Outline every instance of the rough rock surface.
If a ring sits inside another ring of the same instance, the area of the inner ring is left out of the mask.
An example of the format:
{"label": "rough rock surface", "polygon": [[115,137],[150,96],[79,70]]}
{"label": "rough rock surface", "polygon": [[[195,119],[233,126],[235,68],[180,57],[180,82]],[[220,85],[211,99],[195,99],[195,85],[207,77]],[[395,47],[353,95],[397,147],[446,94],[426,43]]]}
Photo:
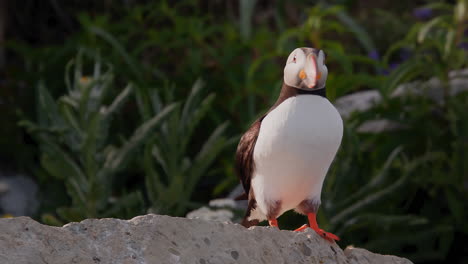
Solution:
{"label": "rough rock surface", "polygon": [[128,220],[108,219],[91,219],[78,223],[71,223],[61,227],[53,227],[42,225],[27,217],[22,217],[0,220],[0,264],[50,264],[81,263],[88,264],[121,263],[126,264],[141,263],[195,263],[199,264],[246,263],[321,263],[346,263],[350,264],[359,263],[411,263],[409,260],[393,256],[375,254],[363,249],[351,248],[342,251],[337,244],[328,242],[309,230],[303,233],[298,233],[263,227],[255,227],[250,229],[234,224],[156,215],[145,215]]}

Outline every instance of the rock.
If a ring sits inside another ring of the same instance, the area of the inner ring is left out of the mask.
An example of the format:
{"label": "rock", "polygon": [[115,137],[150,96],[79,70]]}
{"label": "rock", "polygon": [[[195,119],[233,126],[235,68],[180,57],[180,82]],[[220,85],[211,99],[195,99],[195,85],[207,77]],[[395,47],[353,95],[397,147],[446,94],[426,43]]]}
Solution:
{"label": "rock", "polygon": [[242,185],[238,184],[231,192],[226,198],[216,199],[209,201],[209,206],[204,206],[200,208],[194,210],[187,213],[186,217],[190,219],[199,219],[217,221],[223,222],[227,221],[232,222],[241,222],[246,210],[247,206],[247,200],[236,201],[233,199],[244,192]]}
{"label": "rock", "polygon": [[[367,90],[358,92],[338,98],[334,104],[343,119],[347,119],[355,112],[364,112],[371,109],[382,101],[382,97],[379,91],[375,90]],[[399,85],[390,95],[393,98],[407,96],[421,96],[429,98],[438,104],[442,104],[444,97],[444,90],[442,82],[437,78],[434,77],[424,82],[418,81]],[[367,133],[379,133],[387,131],[392,131],[403,128],[405,127],[400,124],[387,120],[382,119],[380,120],[373,120],[365,122],[358,128],[358,132]],[[449,76],[450,96],[454,96],[462,92],[468,91],[468,69],[459,70],[450,72]]]}
{"label": "rock", "polygon": [[0,181],[0,196],[2,193],[6,193],[9,189],[9,188],[8,184],[4,183],[5,182]]}
{"label": "rock", "polygon": [[37,263],[60,264],[66,263],[99,264],[115,263],[119,264],[182,263],[212,264],[235,263],[342,263],[352,264],[363,263],[412,263],[408,260],[398,257],[375,254],[363,249],[348,248],[344,252],[337,244],[328,242],[310,230],[300,233],[264,227],[255,227],[248,229],[236,224],[205,221],[157,215],[144,215],[129,220],[109,219],[90,219],[77,223],[71,223],[61,227],[44,226],[27,217],[0,219],[0,263],[30,264]]}
{"label": "rock", "polygon": [[357,132],[362,133],[381,133],[387,131],[395,131],[405,127],[399,123],[390,120],[384,119],[378,119],[374,120],[371,120],[367,121],[362,124],[357,128]]}
{"label": "rock", "polygon": [[234,216],[233,212],[226,209],[211,209],[207,207],[204,206],[200,208],[192,211],[187,214],[186,217],[190,219],[199,219],[215,221],[223,222],[228,221],[232,221]]}
{"label": "rock", "polygon": [[382,98],[379,91],[375,90],[369,90],[367,91],[362,91],[341,97],[336,100],[334,104],[341,116],[345,119],[349,118],[353,112],[363,112],[371,108],[380,102]]}
{"label": "rock", "polygon": [[233,199],[227,198],[223,198],[221,199],[216,199],[209,201],[209,207],[205,206],[189,212],[186,217],[190,219],[199,219],[223,222],[229,221],[230,222],[237,222],[241,219],[236,218],[234,212],[239,211],[237,207],[236,203]]}
{"label": "rock", "polygon": [[[421,96],[425,96],[440,104],[444,103],[443,102],[444,96],[444,89],[443,84],[438,78],[434,77],[425,82],[414,82],[400,85],[392,92],[392,97],[397,97],[411,95]],[[450,88],[450,96],[454,96],[461,92],[468,91],[468,69],[459,70],[450,72],[449,76],[449,80],[448,84]]]}
{"label": "rock", "polygon": [[344,251],[344,255],[348,258],[350,262],[357,261],[356,263],[364,264],[383,263],[399,263],[397,264],[412,263],[408,260],[403,258],[389,255],[382,255],[373,253],[365,249],[359,248],[355,248],[349,245]]}
{"label": "rock", "polygon": [[236,204],[234,200],[233,199],[225,198],[219,198],[221,199],[216,199],[209,201],[209,206],[221,208],[225,207],[230,208],[236,208]]}
{"label": "rock", "polygon": [[240,210],[244,212],[247,208],[248,207],[247,200],[235,200],[236,198],[245,192],[243,186],[240,184],[239,184],[228,194],[227,199],[233,199],[235,203],[236,204],[235,208]]}
{"label": "rock", "polygon": [[38,186],[33,180],[25,176],[17,174],[11,174],[0,173],[0,212],[17,216],[29,216],[34,214],[39,206],[38,193]]}

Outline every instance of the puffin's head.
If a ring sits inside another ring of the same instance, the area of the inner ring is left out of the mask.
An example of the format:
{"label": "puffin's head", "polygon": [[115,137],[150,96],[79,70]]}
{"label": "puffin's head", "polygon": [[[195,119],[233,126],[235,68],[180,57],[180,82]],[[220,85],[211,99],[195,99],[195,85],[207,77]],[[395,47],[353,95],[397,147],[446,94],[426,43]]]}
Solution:
{"label": "puffin's head", "polygon": [[284,70],[284,82],[288,85],[300,89],[307,90],[320,89],[325,88],[325,85],[328,73],[328,69],[324,63],[325,57],[325,53],[321,50],[311,48],[304,47],[298,48],[292,51],[287,60]]}

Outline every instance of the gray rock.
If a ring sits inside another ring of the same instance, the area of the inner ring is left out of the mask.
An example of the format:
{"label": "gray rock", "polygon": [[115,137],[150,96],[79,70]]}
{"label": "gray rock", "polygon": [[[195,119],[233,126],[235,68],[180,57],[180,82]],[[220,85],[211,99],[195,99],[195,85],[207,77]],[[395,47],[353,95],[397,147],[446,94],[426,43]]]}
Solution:
{"label": "gray rock", "polygon": [[0,181],[0,195],[3,193],[7,192],[9,189],[9,188],[8,184],[7,184],[2,181]]}
{"label": "gray rock", "polygon": [[344,96],[337,99],[334,104],[341,116],[345,119],[349,118],[353,112],[363,112],[371,108],[377,104],[381,102],[381,96],[379,91],[375,90],[369,90],[367,91],[363,91]]}
{"label": "gray rock", "polygon": [[217,221],[221,222],[232,221],[234,217],[234,216],[233,212],[226,209],[212,209],[204,206],[200,208],[192,211],[187,214],[186,217],[190,219],[199,219]]}
{"label": "gray rock", "polygon": [[357,132],[362,133],[380,133],[388,131],[395,131],[405,127],[399,123],[390,120],[384,119],[378,119],[374,120],[371,120],[367,121],[362,124],[357,128]]}
{"label": "gray rock", "polygon": [[[375,90],[369,90],[355,93],[338,98],[334,104],[340,114],[344,119],[348,119],[353,112],[364,112],[371,109],[382,101],[382,97],[379,91]],[[439,79],[435,77],[423,82],[419,81],[399,85],[392,93],[390,97],[417,96],[421,96],[429,98],[439,104],[442,104],[444,99],[444,90],[442,82]],[[404,126],[388,120],[380,119],[382,120],[374,120],[365,122],[358,128],[358,132],[369,133],[379,133],[387,131],[391,131],[404,128]],[[468,69],[464,69],[450,72],[449,77],[450,96],[454,96],[461,92],[468,91]]]}
{"label": "gray rock", "polygon": [[204,206],[195,210],[191,211],[185,216],[190,219],[199,219],[216,221],[223,222],[240,222],[239,214],[244,214],[245,208],[239,207],[239,202],[229,198],[222,198],[209,201],[209,207]]}
{"label": "gray rock", "polygon": [[33,215],[36,211],[39,205],[38,197],[38,187],[36,183],[31,179],[22,175],[10,175],[0,174],[0,211],[4,213],[10,214],[16,216],[29,216]]}
{"label": "gray rock", "polygon": [[[444,89],[443,84],[438,78],[434,77],[425,82],[414,82],[400,85],[393,91],[392,96],[393,97],[407,96],[408,95],[425,96],[442,105],[444,98]],[[468,69],[459,70],[450,72],[448,85],[450,90],[450,96],[454,96],[463,91],[468,91]]]}
{"label": "gray rock", "polygon": [[337,244],[328,242],[310,230],[300,233],[264,227],[254,227],[246,230],[241,225],[156,215],[144,215],[129,220],[107,219],[90,219],[77,223],[70,223],[61,228],[42,225],[27,217],[21,217],[9,219],[0,219],[0,263],[9,264],[35,264],[39,263],[58,264],[71,263],[94,264],[115,264],[190,263],[199,264],[250,263],[345,263],[349,264],[366,263],[377,263],[381,264],[394,263],[411,263],[409,260],[392,256],[386,256],[375,254],[363,249],[348,248],[344,252]]}
{"label": "gray rock", "polygon": [[[241,184],[238,184],[229,194],[227,197],[227,199],[234,199],[245,192]],[[236,209],[241,209],[239,210],[245,211],[247,208],[247,200],[238,200],[240,201],[235,201],[236,205]]]}
{"label": "gray rock", "polygon": [[209,206],[213,207],[224,208],[236,208],[236,204],[234,200],[233,199],[225,198],[219,198],[221,199],[216,199],[209,201]]}

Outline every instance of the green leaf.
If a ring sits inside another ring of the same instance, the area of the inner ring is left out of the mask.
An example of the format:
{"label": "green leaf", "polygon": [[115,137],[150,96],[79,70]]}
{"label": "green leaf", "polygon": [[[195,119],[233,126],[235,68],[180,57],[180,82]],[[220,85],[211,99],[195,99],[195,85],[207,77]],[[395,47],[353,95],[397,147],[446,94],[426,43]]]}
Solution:
{"label": "green leaf", "polygon": [[451,29],[449,29],[446,34],[445,44],[444,49],[444,55],[443,55],[446,60],[450,55],[451,50],[454,45],[455,33],[455,31]]}
{"label": "green leaf", "polygon": [[187,121],[190,117],[190,115],[196,106],[198,100],[198,96],[204,85],[204,82],[200,79],[198,79],[194,84],[192,87],[191,91],[183,107],[181,118],[181,124],[185,125],[185,124],[189,123]]}
{"label": "green leaf", "polygon": [[58,219],[53,215],[52,214],[48,214],[46,213],[41,215],[41,222],[47,225],[52,226],[62,227],[65,223],[64,223]]}
{"label": "green leaf", "polygon": [[119,198],[109,209],[102,213],[102,217],[120,217],[124,216],[126,218],[133,217],[140,214],[144,213],[143,207],[144,203],[143,195],[140,191],[136,191],[124,195]]}
{"label": "green leaf", "polygon": [[57,211],[58,216],[68,222],[78,222],[84,219],[84,217],[81,213],[77,208],[58,208]]}
{"label": "green leaf", "polygon": [[130,68],[130,69],[135,77],[137,77],[139,81],[143,80],[141,73],[142,72],[138,66],[138,65],[130,55],[126,52],[124,47],[119,43],[117,39],[108,32],[101,28],[96,26],[89,26],[88,29],[90,32],[100,37],[108,42],[122,57],[126,63]]}
{"label": "green leaf", "polygon": [[357,40],[361,43],[368,53],[377,50],[377,49],[372,39],[365,29],[361,26],[351,17],[344,11],[339,11],[335,14],[341,22],[347,26],[350,31],[354,33]]}
{"label": "green leaf", "polygon": [[240,0],[239,8],[240,20],[240,29],[241,35],[244,41],[246,41],[250,39],[252,30],[252,26],[251,21],[252,21],[253,13],[257,0]]}
{"label": "green leaf", "polygon": [[119,110],[121,109],[121,108],[129,98],[132,92],[133,92],[133,88],[132,84],[128,84],[120,93],[114,100],[110,106],[105,108],[101,108],[101,113],[105,116],[102,118],[109,122],[109,118]]}
{"label": "green leaf", "polygon": [[447,189],[445,191],[445,195],[447,203],[448,206],[451,212],[451,215],[457,224],[462,225],[463,225],[464,222],[466,218],[466,216],[464,208],[464,202],[461,201],[457,199],[457,195],[455,194],[453,190]]}
{"label": "green leaf", "polygon": [[225,122],[214,130],[208,139],[204,143],[201,149],[197,154],[195,158],[193,167],[191,171],[191,175],[187,182],[190,189],[194,188],[196,183],[199,179],[206,171],[220,151],[225,147],[225,141],[222,137],[229,123]]}
{"label": "green leaf", "polygon": [[[54,142],[52,140],[45,137],[41,137],[41,142],[44,144],[40,146],[47,155],[48,156],[43,156],[46,162],[47,162],[47,166],[52,170],[49,172],[59,178],[65,177],[69,178],[73,178],[77,179],[79,183],[83,188],[87,188],[87,183],[86,178],[84,174],[78,164],[73,160],[69,154],[64,151]],[[63,173],[65,175],[60,177],[59,173]]]}
{"label": "green leaf", "polygon": [[37,102],[38,108],[38,115],[39,125],[46,127],[52,124],[58,126],[62,126],[63,124],[62,120],[59,114],[58,107],[50,94],[43,83],[40,81],[38,88],[37,96],[38,104]]}
{"label": "green leaf", "polygon": [[102,119],[100,114],[94,112],[89,118],[85,131],[84,136],[83,143],[81,147],[81,156],[84,168],[89,178],[94,178],[99,168],[99,160],[97,157],[99,153],[98,148],[100,144],[100,138],[102,135],[102,131],[101,127],[106,125]]}
{"label": "green leaf", "polygon": [[356,200],[361,199],[367,194],[377,187],[381,186],[384,182],[389,174],[390,167],[393,165],[395,160],[401,152],[403,148],[401,145],[392,151],[385,162],[382,167],[379,171],[374,177],[370,179],[370,181],[356,192],[350,195],[349,198],[344,201],[340,204],[339,204],[334,207],[338,208],[352,204],[356,203]]}
{"label": "green leaf", "polygon": [[160,113],[144,123],[136,130],[128,142],[125,143],[115,154],[116,155],[109,156],[105,163],[104,168],[114,173],[124,167],[134,152],[138,148],[147,140],[150,135],[164,119],[168,117],[171,112],[176,108],[177,104],[173,103],[163,109]]}
{"label": "green leaf", "polygon": [[181,141],[181,148],[184,149],[186,148],[195,128],[205,116],[211,108],[212,103],[215,99],[215,95],[214,94],[210,94],[200,103],[196,109],[192,109],[192,113],[191,114],[190,119],[186,119],[183,121],[187,123],[180,122],[183,127],[181,127],[182,131],[181,131],[185,136]]}
{"label": "green leaf", "polygon": [[420,58],[414,58],[407,61],[402,64],[395,70],[391,73],[384,85],[380,90],[383,95],[386,99],[394,89],[400,84],[404,82],[408,81],[412,78],[418,75],[422,72],[424,68],[422,67]]}
{"label": "green leaf", "polygon": [[468,5],[466,0],[458,0],[456,6],[455,4],[454,13],[454,17],[456,22],[459,23],[464,23],[467,21],[465,21],[467,17],[466,12],[467,14],[467,5]]}
{"label": "green leaf", "polygon": [[69,126],[73,128],[77,133],[82,134],[82,133],[79,121],[76,116],[76,112],[74,111],[78,110],[71,105],[75,102],[69,97],[63,97],[59,99],[59,104],[62,115]]}
{"label": "green leaf", "polygon": [[153,150],[156,146],[153,144],[148,144],[145,148],[143,163],[144,171],[145,169],[145,186],[148,193],[148,197],[153,205],[158,202],[159,198],[164,192],[165,188],[161,174],[154,168],[153,154]]}
{"label": "green leaf", "polygon": [[440,23],[442,22],[443,18],[441,17],[436,17],[431,20],[423,25],[419,31],[417,39],[418,43],[423,43],[426,38],[428,34],[432,29],[434,27]]}

